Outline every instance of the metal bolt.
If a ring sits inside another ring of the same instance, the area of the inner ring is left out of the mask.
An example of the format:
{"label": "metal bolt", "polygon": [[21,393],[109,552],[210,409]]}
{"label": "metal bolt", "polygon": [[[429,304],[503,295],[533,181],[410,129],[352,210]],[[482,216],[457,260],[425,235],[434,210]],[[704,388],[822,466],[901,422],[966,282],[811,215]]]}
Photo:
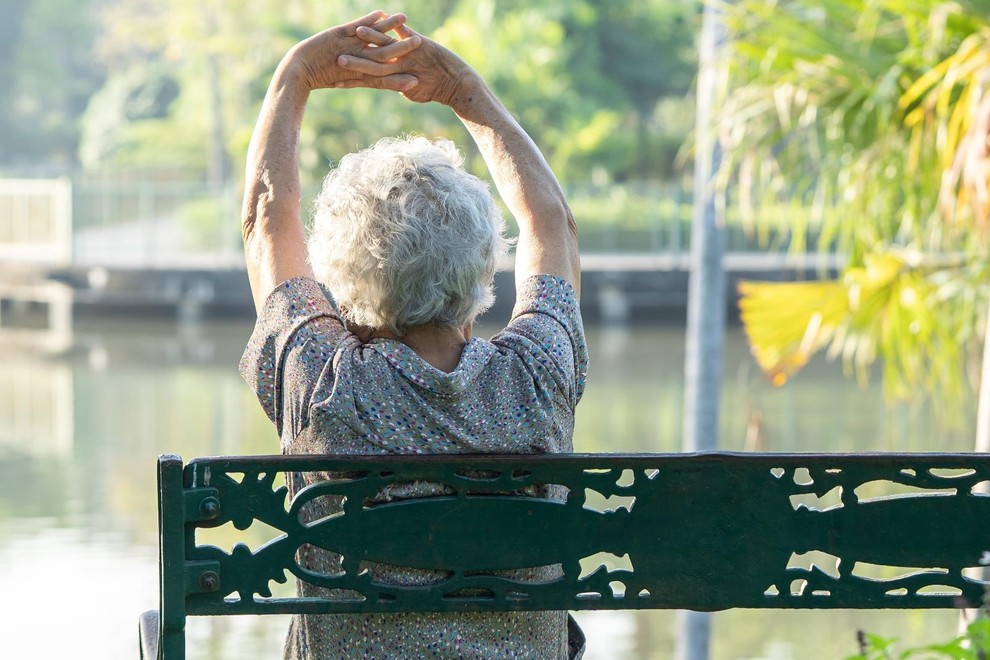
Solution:
{"label": "metal bolt", "polygon": [[201,515],[208,519],[214,518],[218,516],[220,511],[220,505],[219,501],[216,497],[210,496],[203,499],[200,504],[199,508]]}
{"label": "metal bolt", "polygon": [[199,575],[198,582],[199,586],[202,591],[211,592],[217,590],[219,587],[219,575],[214,571],[204,571]]}

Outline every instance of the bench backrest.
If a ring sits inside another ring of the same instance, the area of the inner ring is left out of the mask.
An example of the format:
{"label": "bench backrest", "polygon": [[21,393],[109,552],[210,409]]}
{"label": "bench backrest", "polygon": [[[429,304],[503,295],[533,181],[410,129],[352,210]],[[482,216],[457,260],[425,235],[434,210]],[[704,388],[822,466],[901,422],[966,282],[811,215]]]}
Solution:
{"label": "bench backrest", "polygon": [[[164,651],[182,646],[186,615],[305,613],[623,609],[662,608],[708,611],[730,608],[944,608],[980,605],[985,585],[972,576],[990,543],[990,456],[933,454],[801,455],[707,453],[692,455],[259,456],[197,459],[184,466],[178,456],[159,457],[159,510],[161,553],[161,638]],[[244,530],[256,519],[283,533],[255,551],[239,543],[230,552],[195,542],[195,530],[229,523]],[[425,586],[398,586],[373,582],[362,561],[449,572],[448,579]],[[312,575],[295,564],[296,550],[307,543],[344,555],[340,575]],[[337,599],[273,598],[270,581],[285,581],[284,572],[344,595]],[[491,571],[559,564],[559,579],[537,585],[491,575]],[[434,497],[376,502],[383,488],[425,481],[445,493]],[[306,525],[298,514],[310,502],[326,496],[344,498],[341,513]],[[308,486],[288,502],[286,487],[275,486],[279,473],[329,474],[330,479]],[[549,498],[531,495],[550,490]]]}

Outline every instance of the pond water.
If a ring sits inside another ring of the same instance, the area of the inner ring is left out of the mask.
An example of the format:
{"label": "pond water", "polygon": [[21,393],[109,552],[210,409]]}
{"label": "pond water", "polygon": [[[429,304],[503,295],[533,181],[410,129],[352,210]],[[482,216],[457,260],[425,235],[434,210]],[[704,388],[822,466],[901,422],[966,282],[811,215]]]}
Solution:
{"label": "pond water", "polygon": [[[246,319],[181,326],[166,320],[83,319],[68,343],[53,349],[45,332],[29,330],[0,333],[0,585],[4,597],[0,604],[0,657],[135,658],[137,614],[157,606],[157,552],[154,462],[160,452],[185,456],[278,452],[273,429],[235,370],[252,322]],[[817,360],[783,389],[772,389],[749,357],[740,331],[731,330],[728,339],[721,426],[723,449],[778,451],[966,451],[971,448],[972,424],[949,425],[923,409],[887,408],[876,382],[864,388],[843,377],[841,366]],[[588,327],[592,366],[586,396],[578,410],[575,447],[579,452],[667,452],[679,450],[683,396],[683,326]],[[954,612],[773,611],[739,610],[714,616],[713,658],[840,658],[855,652],[857,629],[914,643],[946,640],[956,633]],[[673,612],[604,612],[578,614],[590,641],[589,658],[668,658],[674,650]],[[279,658],[287,620],[282,617],[228,617],[188,621],[189,658]]]}

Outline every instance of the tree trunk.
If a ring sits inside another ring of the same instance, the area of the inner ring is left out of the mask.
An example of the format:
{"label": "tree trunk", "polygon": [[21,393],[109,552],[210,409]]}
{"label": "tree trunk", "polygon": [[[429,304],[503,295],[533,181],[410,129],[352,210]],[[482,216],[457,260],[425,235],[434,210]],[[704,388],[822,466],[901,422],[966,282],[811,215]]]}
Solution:
{"label": "tree trunk", "polygon": [[[718,446],[718,435],[726,304],[724,264],[725,234],[713,178],[720,162],[720,152],[712,126],[712,116],[718,81],[718,70],[715,52],[723,40],[718,14],[713,4],[706,4],[699,48],[700,61],[697,97],[694,191],[685,371],[685,401],[682,448],[686,452],[712,450]],[[708,660],[711,614],[696,612],[680,612],[676,655],[679,660]]]}
{"label": "tree trunk", "polygon": [[[977,420],[974,451],[978,453],[985,453],[990,452],[990,300],[988,300],[987,316],[984,331],[984,344],[982,360],[981,376],[979,384]],[[974,617],[987,615],[985,611],[981,609],[975,610],[964,610],[960,612],[959,625],[959,635],[965,634],[969,623]],[[984,566],[978,575],[970,575],[972,577],[986,581],[990,580],[990,566]],[[984,492],[990,490],[981,485],[977,486]]]}
{"label": "tree trunk", "polygon": [[977,421],[974,451],[983,453],[990,452],[990,301],[988,301],[987,318],[984,333],[985,333],[981,376],[979,387]]}
{"label": "tree trunk", "polygon": [[[223,190],[230,176],[229,157],[226,149],[223,106],[222,86],[217,53],[211,50],[206,56],[206,80],[209,90],[210,119],[208,165],[207,173],[209,184],[215,193]],[[207,38],[211,38],[216,29],[216,16],[211,8],[204,8]]]}
{"label": "tree trunk", "polygon": [[210,131],[209,146],[208,179],[211,186],[215,191],[223,189],[229,177],[229,161],[224,138],[223,106],[221,93],[219,68],[216,56],[211,54],[207,56],[207,80],[210,87]]}

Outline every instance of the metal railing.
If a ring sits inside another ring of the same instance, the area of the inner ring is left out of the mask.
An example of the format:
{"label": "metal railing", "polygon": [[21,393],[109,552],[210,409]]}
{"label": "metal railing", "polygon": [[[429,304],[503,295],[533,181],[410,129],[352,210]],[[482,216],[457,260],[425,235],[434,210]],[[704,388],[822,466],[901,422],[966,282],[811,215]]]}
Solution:
{"label": "metal railing", "polygon": [[[75,180],[0,180],[0,260],[130,268],[243,268],[243,257],[239,225],[239,193],[231,188],[219,189],[200,182],[79,178]],[[657,264],[676,263],[690,251],[692,203],[690,190],[678,182],[631,182],[622,184],[569,186],[567,193],[579,225],[582,252],[592,256],[635,255],[639,258],[653,257]],[[727,222],[727,250],[731,253],[759,253],[777,255],[787,250],[786,234],[780,232],[758,237],[738,222]]]}
{"label": "metal railing", "polygon": [[72,248],[73,222],[72,183],[67,179],[0,179],[0,263],[16,262],[43,263],[62,265],[69,264],[73,260]]}
{"label": "metal railing", "polygon": [[151,268],[227,268],[243,266],[236,193],[230,189],[215,189],[204,183],[143,181],[139,182],[93,181],[82,180],[75,183],[72,196],[74,211],[73,234],[74,260],[75,264]]}

